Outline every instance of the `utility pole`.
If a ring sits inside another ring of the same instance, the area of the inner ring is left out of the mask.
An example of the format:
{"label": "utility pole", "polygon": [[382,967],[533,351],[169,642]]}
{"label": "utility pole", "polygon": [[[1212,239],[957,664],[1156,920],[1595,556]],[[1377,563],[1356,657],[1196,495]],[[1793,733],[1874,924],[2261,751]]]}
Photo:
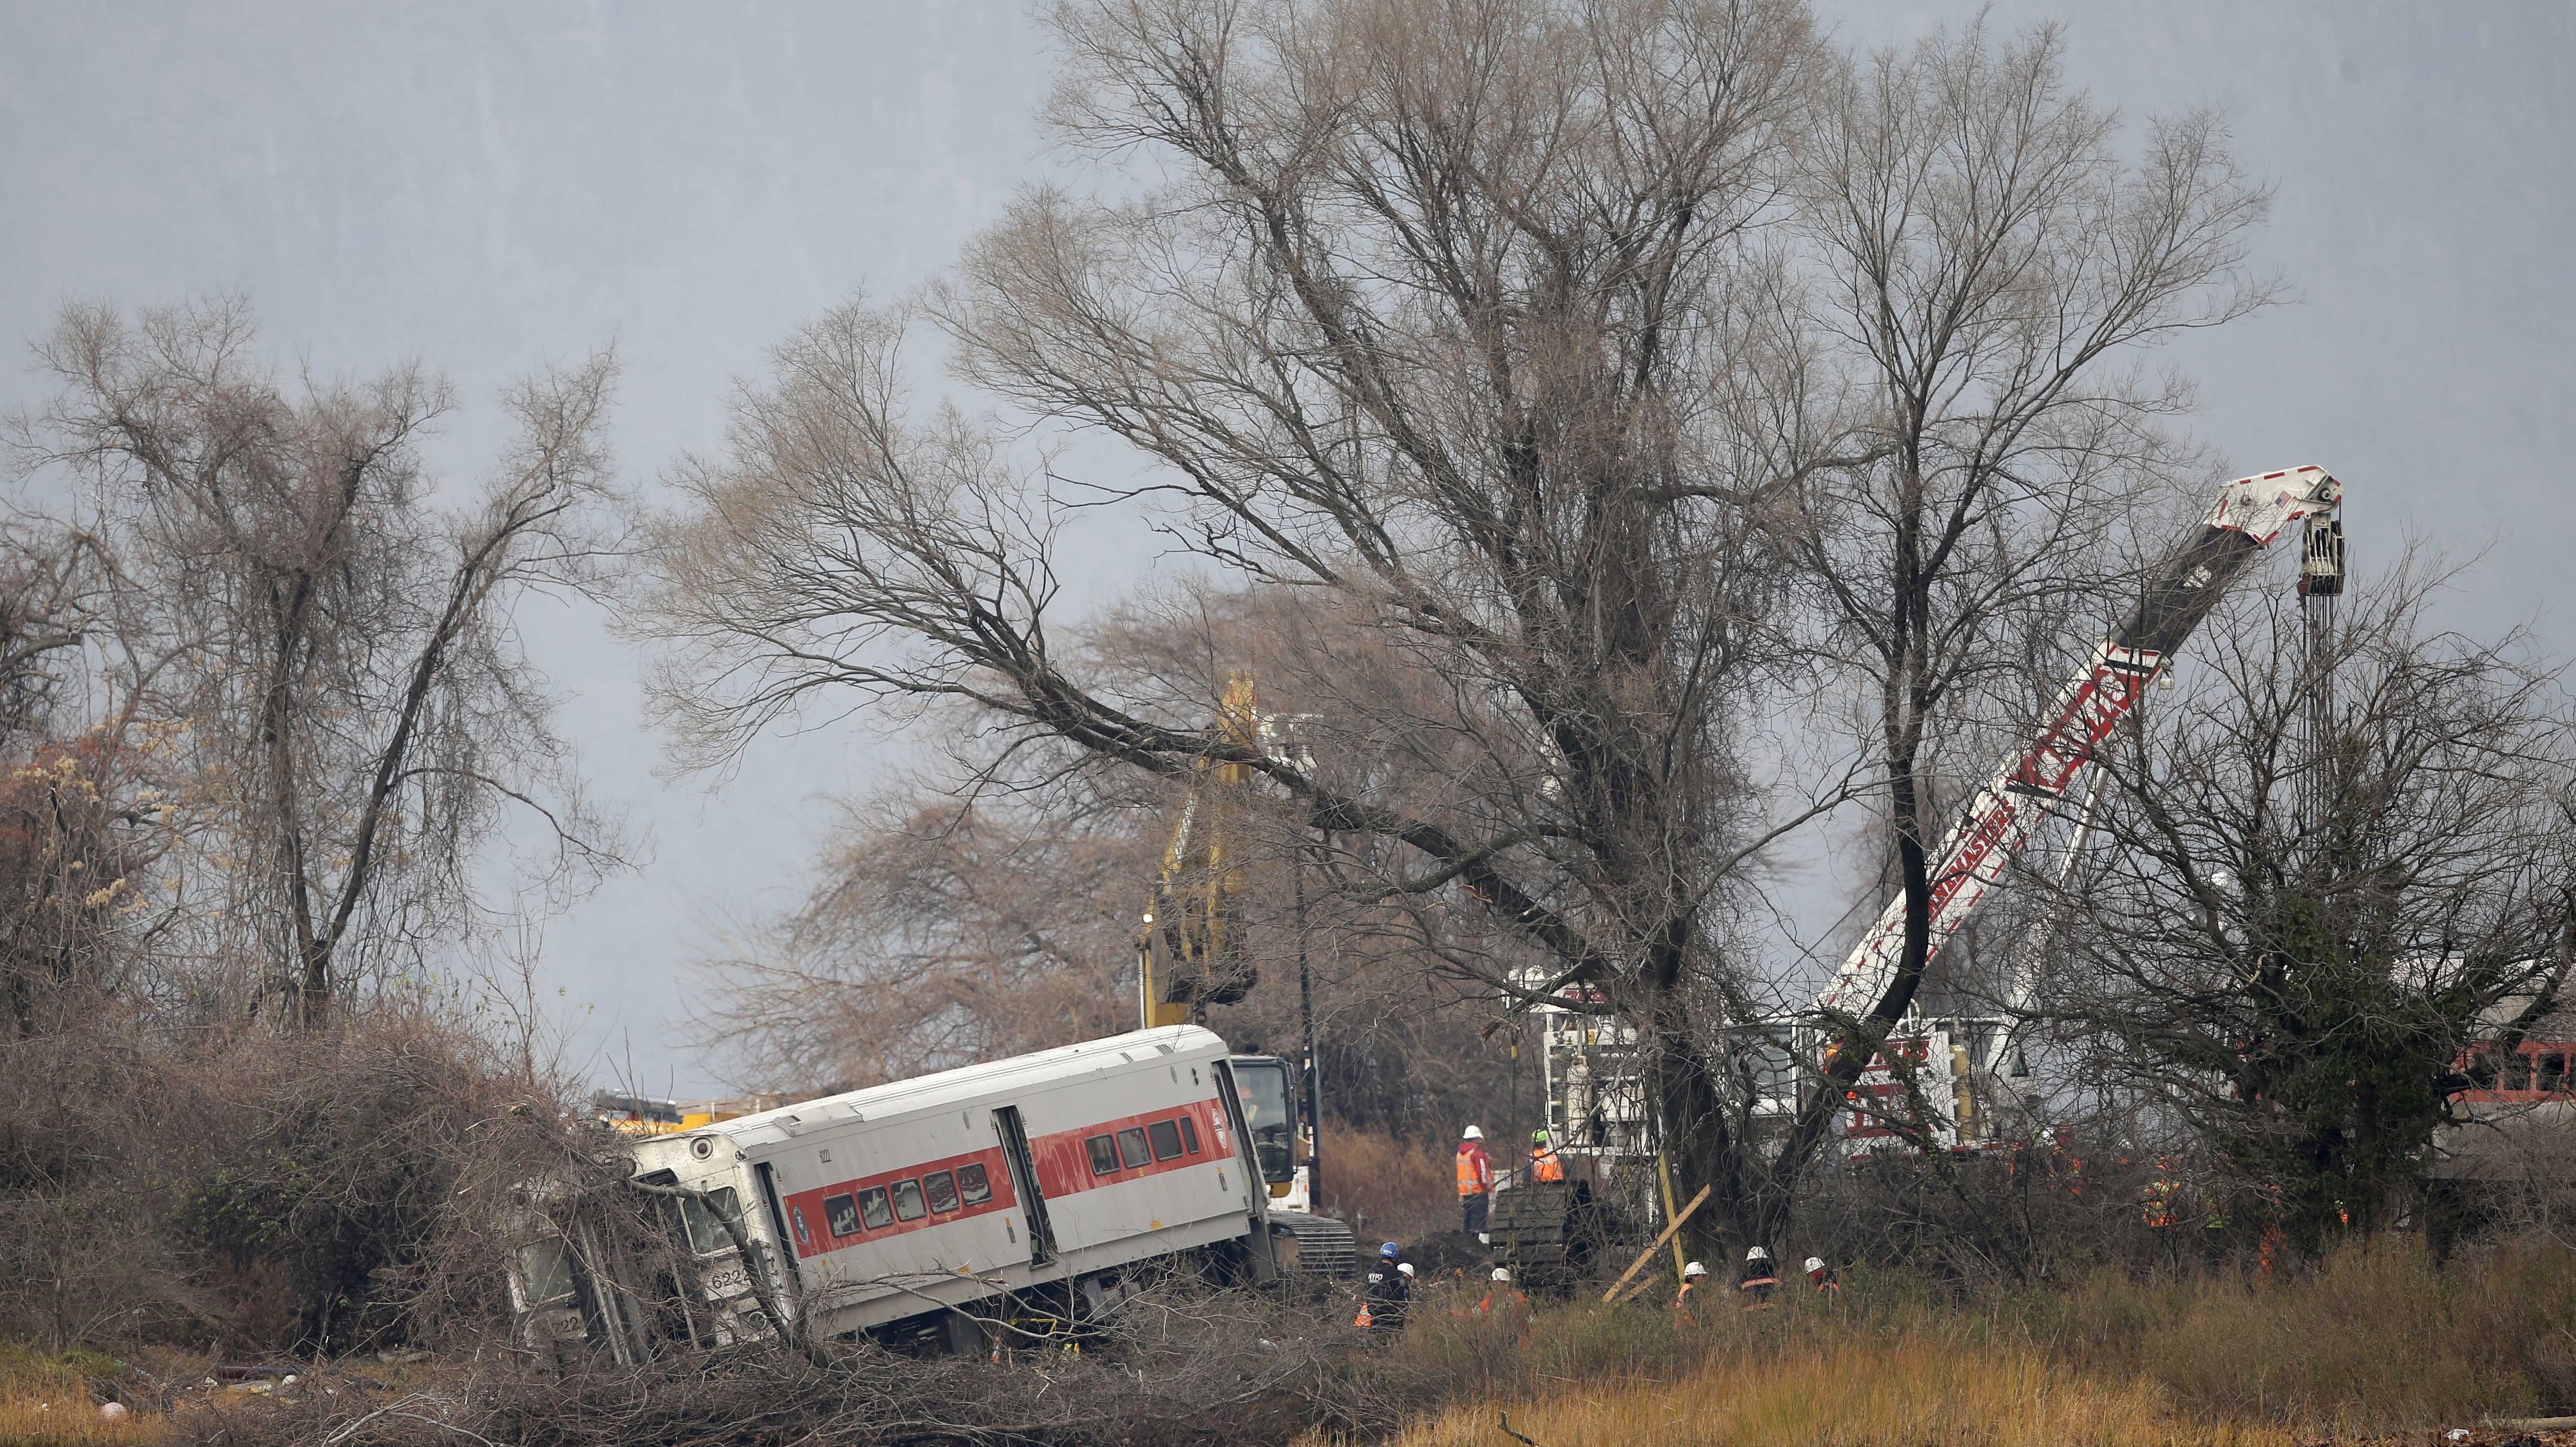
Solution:
{"label": "utility pole", "polygon": [[1322,1181],[1320,1171],[1320,1148],[1322,1100],[1319,1046],[1312,994],[1304,871],[1307,846],[1301,835],[1295,850],[1292,871],[1294,883],[1294,915],[1305,1070],[1305,1103],[1308,1128],[1307,1194],[1308,1210],[1322,1214]]}

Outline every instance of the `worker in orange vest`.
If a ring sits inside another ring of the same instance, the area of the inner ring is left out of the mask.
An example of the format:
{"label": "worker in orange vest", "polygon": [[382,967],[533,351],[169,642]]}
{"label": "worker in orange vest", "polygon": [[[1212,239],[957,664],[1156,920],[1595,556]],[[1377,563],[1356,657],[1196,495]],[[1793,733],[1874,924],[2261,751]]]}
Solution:
{"label": "worker in orange vest", "polygon": [[1527,1297],[1514,1286],[1507,1268],[1498,1266],[1492,1269],[1489,1289],[1473,1310],[1473,1314],[1480,1318],[1503,1321],[1516,1331],[1527,1325],[1531,1316],[1531,1307]]}
{"label": "worker in orange vest", "polygon": [[1681,1282],[1673,1303],[1674,1310],[1677,1316],[1687,1318],[1693,1316],[1692,1297],[1695,1287],[1708,1275],[1704,1264],[1695,1260],[1687,1263],[1683,1270]]}
{"label": "worker in orange vest", "polygon": [[1563,1182],[1566,1178],[1564,1164],[1551,1145],[1548,1132],[1543,1128],[1532,1132],[1532,1153],[1528,1168],[1530,1181],[1540,1183]]}
{"label": "worker in orange vest", "polygon": [[1491,1163],[1482,1143],[1483,1133],[1478,1125],[1466,1126],[1456,1154],[1456,1185],[1462,1212],[1462,1232],[1475,1235],[1482,1241],[1485,1237],[1494,1179]]}

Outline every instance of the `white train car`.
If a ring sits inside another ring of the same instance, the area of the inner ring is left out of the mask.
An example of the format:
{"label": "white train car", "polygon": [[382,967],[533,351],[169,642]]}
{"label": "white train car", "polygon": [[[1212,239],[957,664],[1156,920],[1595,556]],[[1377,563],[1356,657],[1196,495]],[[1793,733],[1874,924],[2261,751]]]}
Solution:
{"label": "white train car", "polygon": [[[1286,1181],[1294,1122],[1285,1069],[1272,1059],[1230,1059],[1222,1038],[1198,1026],[1152,1029],[805,1102],[633,1143],[638,1181],[688,1189],[731,1218],[759,1254],[779,1307],[819,1337],[957,1317],[948,1309],[1041,1287],[1083,1291],[1096,1303],[1136,1263],[1199,1253],[1264,1278],[1282,1265],[1269,1212],[1270,1176]],[[693,1198],[682,1213],[718,1341],[766,1332],[759,1296],[725,1228]],[[532,1319],[543,1316],[554,1278],[523,1251],[514,1286]],[[634,1329],[593,1320],[591,1335],[632,1340]],[[585,1289],[584,1314],[596,1318],[607,1294]]]}

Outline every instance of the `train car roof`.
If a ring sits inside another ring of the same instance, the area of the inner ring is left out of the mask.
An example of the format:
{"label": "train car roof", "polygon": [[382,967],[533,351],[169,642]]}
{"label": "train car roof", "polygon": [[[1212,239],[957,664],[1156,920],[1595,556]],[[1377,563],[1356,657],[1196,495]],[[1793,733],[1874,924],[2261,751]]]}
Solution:
{"label": "train car roof", "polygon": [[1188,1063],[1224,1057],[1230,1052],[1221,1037],[1201,1026],[1183,1025],[1137,1031],[790,1104],[685,1132],[654,1138],[653,1145],[667,1145],[716,1134],[745,1149],[785,1143],[825,1126],[851,1121],[882,1121],[971,1103],[1080,1075],[1087,1061],[1091,1071],[1157,1057]]}

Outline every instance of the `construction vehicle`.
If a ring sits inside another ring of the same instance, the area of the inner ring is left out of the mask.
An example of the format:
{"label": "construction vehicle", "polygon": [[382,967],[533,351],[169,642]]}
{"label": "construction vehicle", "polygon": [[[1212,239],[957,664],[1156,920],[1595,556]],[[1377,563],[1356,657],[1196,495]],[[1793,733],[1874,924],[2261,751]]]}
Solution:
{"label": "construction vehicle", "polygon": [[[2292,522],[2305,524],[2299,590],[2312,622],[2342,588],[2341,484],[2314,466],[2242,477],[2224,485],[2201,526],[2145,574],[2138,604],[2059,693],[2037,732],[1981,789],[1934,856],[1928,965],[1997,885],[2025,843],[2052,817],[2072,816],[2061,865],[2070,869],[2090,838],[2093,798],[2066,807],[2104,738],[2129,715],[2234,581]],[[2008,1082],[2030,1077],[2019,1031],[2032,1012],[2036,958],[2027,949],[2014,958],[2001,1013],[1908,1012],[1847,1091],[1839,1141],[1852,1155],[1982,1145],[2001,1141],[1988,1102],[2022,1093]],[[1566,1006],[1536,1005],[1546,1119],[1563,1155],[1588,1165],[1596,1181],[1641,1172],[1654,1153],[1643,1058],[1633,1026],[1582,1008],[1584,985],[1565,986]],[[1848,1020],[1872,1007],[1894,978],[1904,944],[1904,897],[1896,894],[1801,1016],[1743,1022],[1734,1029],[1757,1085],[1755,1130],[1785,1125],[1819,1077],[1823,1052]],[[1522,1203],[1541,1236],[1548,1230],[1535,1197]]]}
{"label": "construction vehicle", "polygon": [[[1247,764],[1200,761],[1153,886],[1138,945],[1139,1021],[1145,1029],[1204,1021],[1207,1006],[1239,1003],[1257,982],[1258,971],[1246,952],[1241,902],[1249,859],[1242,819],[1252,771]],[[1236,674],[1224,690],[1213,731],[1219,742],[1250,751],[1262,743],[1255,695],[1249,679]]]}
{"label": "construction vehicle", "polygon": [[787,1103],[787,1097],[756,1095],[685,1102],[671,1099],[635,1096],[599,1091],[591,1096],[592,1118],[625,1134],[643,1136],[679,1133]]}
{"label": "construction vehicle", "polygon": [[1234,1280],[1267,1280],[1296,1265],[1297,1242],[1271,1218],[1270,1190],[1287,1179],[1295,1110],[1283,1062],[1233,1055],[1212,1031],[1188,1025],[1146,1030],[808,1101],[632,1142],[634,1181],[674,1200],[697,1286],[678,1317],[643,1300],[632,1276],[579,1220],[535,1224],[511,1265],[510,1284],[525,1345],[555,1355],[576,1341],[627,1362],[657,1349],[656,1332],[714,1346],[773,1335],[781,1315],[798,1336],[930,1337],[962,1350],[981,1347],[984,1323],[1011,1318],[1017,1301],[1043,1299],[1056,1319],[1097,1310],[1120,1296],[1140,1268],[1192,1263]]}
{"label": "construction vehicle", "polygon": [[[2294,522],[2305,524],[2300,593],[2327,600],[2342,589],[2341,483],[2311,465],[2227,482],[2202,524],[2184,543],[2147,571],[2139,602],[2124,622],[2096,646],[2086,667],[2060,691],[2037,732],[1980,790],[1934,856],[1927,966],[1996,885],[2035,830],[2059,813],[2111,731],[2132,714],[2181,647],[2260,552]],[[2006,1070],[2027,1071],[2013,1030],[2030,1013],[2032,959],[2025,951],[2007,988],[2009,1017],[1908,1017],[1898,1022],[1847,1097],[1843,1137],[1849,1151],[1953,1147],[1995,1139],[1975,1116],[1978,1086]],[[1819,994],[1813,1013],[1796,1023],[1800,1054],[1810,1060],[1893,984],[1904,946],[1905,899],[1898,892]],[[2075,810],[2069,865],[2090,836],[2093,802],[2089,792]]]}
{"label": "construction vehicle", "polygon": [[[2146,572],[2139,603],[2057,696],[2038,731],[1980,790],[1934,856],[1928,964],[1989,895],[2035,830],[2058,814],[2113,728],[2131,714],[2183,644],[2260,552],[2294,522],[2306,525],[2299,589],[2310,612],[2342,590],[2341,483],[2318,467],[2304,467],[2231,480],[2190,538]],[[1497,1193],[1488,1231],[1497,1254],[1539,1280],[1579,1273],[1588,1245],[1612,1228],[1605,1215],[1631,1202],[1673,1209],[1658,1174],[1643,1051],[1633,1025],[1595,1010],[1600,998],[1578,983],[1559,991],[1567,1003],[1535,1005],[1545,1120],[1570,1177],[1560,1184],[1517,1183]],[[2032,1012],[2036,959],[2026,950],[2014,962],[2003,1013],[1907,1013],[1845,1092],[1838,1147],[1849,1156],[1974,1148],[2007,1142],[1987,1102],[2020,1092],[2006,1082],[2031,1074],[2017,1031]],[[1756,1089],[1752,1125],[1757,1134],[1785,1126],[1821,1078],[1825,1055],[1851,1018],[1870,1009],[1893,981],[1904,944],[1905,900],[1892,898],[1804,1015],[1746,1022],[1732,1030]],[[2093,798],[2088,790],[2074,815],[2060,876],[2079,858],[2091,834]],[[1543,986],[1544,969],[1525,974],[1524,986]]]}
{"label": "construction vehicle", "polygon": [[[1140,1026],[1150,1029],[1205,1022],[1207,1006],[1240,1003],[1259,980],[1246,946],[1242,906],[1252,854],[1243,825],[1254,771],[1248,764],[1201,761],[1185,799],[1142,919],[1137,958]],[[1296,1240],[1298,1269],[1327,1276],[1350,1274],[1358,1267],[1356,1238],[1343,1222],[1314,1212],[1310,1166],[1293,1158],[1321,1126],[1309,1109],[1301,1133],[1293,1099],[1282,1147],[1292,1156],[1287,1177],[1272,1182],[1270,1214],[1275,1226]],[[1261,715],[1252,681],[1238,672],[1226,682],[1212,731],[1219,742],[1246,751],[1277,752],[1280,743]]]}
{"label": "construction vehicle", "polygon": [[[1648,1055],[1635,1026],[1618,1016],[1579,1008],[1600,1003],[1602,997],[1589,986],[1573,985],[1558,991],[1565,1003],[1532,1005],[1542,1097],[1540,1114],[1567,1179],[1555,1183],[1530,1180],[1526,1168],[1502,1172],[1484,1232],[1496,1260],[1510,1268],[1526,1289],[1546,1291],[1581,1276],[1594,1250],[1627,1221],[1649,1218],[1654,1208],[1656,1151],[1646,1078]],[[1523,988],[1543,988],[1551,972],[1536,966],[1517,977]]]}

